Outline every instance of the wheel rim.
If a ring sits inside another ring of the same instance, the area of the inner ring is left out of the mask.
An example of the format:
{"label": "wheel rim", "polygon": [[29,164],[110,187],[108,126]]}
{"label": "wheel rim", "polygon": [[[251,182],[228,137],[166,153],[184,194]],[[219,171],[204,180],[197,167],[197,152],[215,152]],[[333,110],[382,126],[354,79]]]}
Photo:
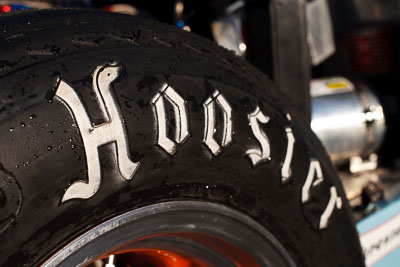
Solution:
{"label": "wheel rim", "polygon": [[224,266],[230,265],[239,267],[242,266],[259,266],[255,260],[244,251],[232,244],[213,236],[202,233],[174,232],[176,233],[168,233],[144,238],[124,245],[108,252],[88,265],[91,267],[104,266],[110,259],[111,263],[117,262],[117,266],[121,266],[174,267],[203,267],[224,264]]}
{"label": "wheel rim", "polygon": [[175,201],[156,204],[136,209],[113,218],[88,231],[65,246],[44,262],[43,266],[111,266],[185,267],[226,266],[296,266],[287,252],[274,236],[249,217],[241,213],[222,205],[196,201]]}
{"label": "wheel rim", "polygon": [[185,257],[176,253],[170,251],[157,249],[136,249],[116,255],[112,255],[105,259],[100,259],[89,265],[90,266],[103,266],[107,264],[117,266],[137,266],[160,267],[207,267],[201,260]]}

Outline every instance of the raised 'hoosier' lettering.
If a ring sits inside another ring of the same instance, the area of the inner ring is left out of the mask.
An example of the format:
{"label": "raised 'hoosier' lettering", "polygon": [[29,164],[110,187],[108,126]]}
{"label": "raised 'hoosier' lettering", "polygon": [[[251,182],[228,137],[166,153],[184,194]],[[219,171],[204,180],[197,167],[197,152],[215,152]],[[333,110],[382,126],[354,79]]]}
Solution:
{"label": "raised 'hoosier' lettering", "polygon": [[259,123],[266,124],[270,119],[269,117],[263,114],[258,106],[257,106],[255,111],[248,115],[249,123],[251,127],[253,134],[260,144],[261,146],[261,150],[255,148],[247,150],[246,153],[250,158],[253,165],[255,166],[264,161],[270,160],[270,143],[268,138],[264,131],[261,130]]}
{"label": "raised 'hoosier' lettering", "polygon": [[[307,203],[310,199],[310,194],[311,188],[317,186],[323,182],[323,175],[322,170],[320,164],[318,160],[312,159],[310,162],[309,171],[305,182],[302,188],[302,202],[303,204]],[[342,200],[337,194],[336,187],[332,186],[330,188],[330,197],[327,205],[324,211],[320,217],[319,225],[319,229],[323,229],[327,228],[330,218],[335,208],[340,209],[342,208]],[[314,178],[316,173],[317,179]]]}
{"label": "raised 'hoosier' lettering", "polygon": [[[190,136],[188,126],[188,117],[184,99],[171,87],[164,83],[161,88],[161,92],[159,93],[153,98],[152,103],[154,105],[157,124],[157,132],[158,136],[157,140],[157,144],[162,147],[165,151],[171,155],[175,154],[177,150],[177,146],[181,144]],[[167,102],[173,106],[174,113],[175,127],[175,135],[172,140],[168,137],[167,120],[168,122],[167,114],[165,106],[165,102]]]}
{"label": "raised 'hoosier' lettering", "polygon": [[[210,97],[203,103],[205,118],[204,141],[203,139],[204,144],[208,147],[214,156],[218,155],[222,152],[223,148],[225,148],[231,144],[233,140],[232,137],[233,133],[232,118],[232,109],[228,102],[222,94],[217,90],[216,90],[211,97]],[[220,145],[215,139],[214,135],[216,127],[216,107],[215,102],[221,110],[223,114],[223,135],[222,140]]]}
{"label": "raised 'hoosier' lettering", "polygon": [[[99,190],[101,183],[101,170],[98,147],[106,144],[113,143],[115,147],[114,154],[117,162],[120,175],[127,180],[131,180],[141,163],[131,161],[127,137],[122,116],[118,104],[113,94],[111,84],[119,75],[121,67],[116,64],[109,64],[104,66],[100,66],[93,72],[93,88],[101,110],[105,119],[104,123],[97,125],[92,124],[86,109],[78,94],[67,82],[60,80],[56,89],[55,99],[57,99],[66,105],[72,114],[80,131],[85,151],[88,174],[88,181],[78,181],[69,186],[62,198],[62,202],[76,198],[86,199],[91,197]],[[178,147],[184,143],[190,136],[189,129],[189,115],[186,105],[186,101],[180,96],[176,90],[167,84],[163,84],[158,92],[152,99],[151,104],[153,108],[156,124],[156,143],[172,156],[177,152]],[[233,142],[233,111],[228,101],[217,89],[203,104],[204,112],[204,137],[203,142],[215,157],[216,157]],[[248,115],[249,125],[255,138],[259,142],[260,147],[247,149],[245,156],[249,157],[253,166],[258,167],[262,162],[271,161],[271,143],[266,133],[262,130],[261,124],[269,124],[270,118],[261,111],[258,105],[254,112]],[[307,176],[301,190],[301,202],[304,206],[310,201],[312,189],[325,181],[319,161],[311,158]],[[281,182],[286,184],[292,177],[291,164],[294,150],[295,138],[291,127],[285,127],[287,142],[285,158],[281,164]],[[327,228],[330,219],[335,209],[342,209],[342,200],[334,186],[330,186],[330,196],[327,204],[319,219],[319,229]],[[220,128],[222,138],[218,142],[215,137],[218,124],[222,124]],[[217,108],[222,112],[222,122],[217,121]],[[175,127],[175,134],[169,134],[168,127]],[[173,114],[167,112],[166,104],[173,108]],[[287,113],[287,120],[291,122],[291,116]]]}
{"label": "raised 'hoosier' lettering", "polygon": [[98,67],[93,74],[93,88],[98,100],[103,114],[106,119],[105,123],[98,125],[93,125],[79,96],[71,86],[62,80],[58,84],[55,97],[65,103],[71,111],[76,121],[82,138],[85,151],[88,173],[88,182],[78,181],[72,184],[66,191],[61,202],[75,198],[81,198],[86,199],[92,197],[99,189],[101,182],[101,171],[98,150],[99,146],[110,143],[115,143],[117,151],[115,154],[118,162],[119,171],[122,177],[127,180],[131,179],[139,166],[139,163],[131,162],[129,154],[126,133],[118,105],[113,96],[111,89],[111,84],[119,75],[120,66],[112,65]]}

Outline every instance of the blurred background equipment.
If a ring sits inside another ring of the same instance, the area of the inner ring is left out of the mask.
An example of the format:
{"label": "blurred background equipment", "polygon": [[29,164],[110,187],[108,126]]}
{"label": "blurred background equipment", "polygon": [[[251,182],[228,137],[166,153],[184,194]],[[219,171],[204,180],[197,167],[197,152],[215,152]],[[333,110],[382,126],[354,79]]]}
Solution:
{"label": "blurred background equipment", "polygon": [[385,135],[385,122],[383,109],[379,101],[369,88],[362,83],[358,83],[358,87],[347,79],[340,77],[315,79],[311,83],[312,109],[312,118],[311,127],[320,139],[325,147],[333,162],[337,164],[343,163],[355,157],[367,158],[379,149]]}

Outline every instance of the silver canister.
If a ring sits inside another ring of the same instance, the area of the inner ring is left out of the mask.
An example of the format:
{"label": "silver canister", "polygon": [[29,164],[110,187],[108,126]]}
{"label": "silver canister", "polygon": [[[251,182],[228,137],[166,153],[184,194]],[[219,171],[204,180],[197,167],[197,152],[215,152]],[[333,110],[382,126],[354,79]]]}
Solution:
{"label": "silver canister", "polygon": [[311,84],[312,108],[312,118],[311,127],[325,147],[332,160],[336,165],[347,161],[353,157],[367,157],[378,150],[383,140],[386,129],[384,113],[381,105],[378,99],[367,86],[361,83],[354,84],[348,79],[341,77],[335,77],[313,80]]}

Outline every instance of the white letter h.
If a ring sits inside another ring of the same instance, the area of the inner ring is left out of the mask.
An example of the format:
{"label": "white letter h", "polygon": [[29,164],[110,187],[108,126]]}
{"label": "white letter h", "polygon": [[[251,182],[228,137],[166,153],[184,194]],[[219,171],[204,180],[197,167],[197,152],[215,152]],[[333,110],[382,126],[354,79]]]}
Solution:
{"label": "white letter h", "polygon": [[128,148],[128,144],[121,114],[116,102],[111,91],[111,83],[118,77],[119,73],[120,67],[115,65],[99,66],[93,74],[93,87],[103,113],[107,122],[93,126],[81,100],[76,92],[70,85],[63,81],[60,82],[56,90],[56,95],[63,103],[67,105],[74,117],[78,126],[83,142],[86,155],[88,174],[88,182],[81,181],[77,181],[70,186],[66,191],[61,202],[75,198],[81,198],[86,199],[91,197],[99,190],[101,183],[101,171],[98,151],[98,147],[102,145],[114,142],[117,149],[116,156],[118,163],[119,171],[122,177],[127,180],[131,180],[139,166],[140,162],[135,163],[130,160]]}

